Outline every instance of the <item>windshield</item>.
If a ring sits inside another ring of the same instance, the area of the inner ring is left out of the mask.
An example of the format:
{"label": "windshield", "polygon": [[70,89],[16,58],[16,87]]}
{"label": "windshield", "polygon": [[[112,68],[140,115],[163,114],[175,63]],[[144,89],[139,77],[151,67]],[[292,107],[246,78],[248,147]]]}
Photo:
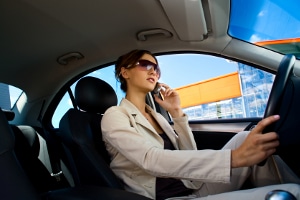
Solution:
{"label": "windshield", "polygon": [[300,5],[298,0],[290,0],[286,1],[280,0],[231,0],[231,7],[230,20],[228,32],[230,36],[258,45],[263,46],[274,51],[284,54],[294,54],[300,60],[300,11],[299,13]]}

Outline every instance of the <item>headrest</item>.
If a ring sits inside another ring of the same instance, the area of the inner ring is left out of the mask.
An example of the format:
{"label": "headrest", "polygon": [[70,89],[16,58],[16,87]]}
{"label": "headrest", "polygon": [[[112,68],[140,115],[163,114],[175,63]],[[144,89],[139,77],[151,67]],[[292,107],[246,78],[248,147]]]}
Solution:
{"label": "headrest", "polygon": [[109,84],[102,80],[97,78],[88,76],[83,78],[79,80],[75,88],[75,100],[79,108],[87,112],[103,114],[106,110],[107,109],[112,106],[117,105],[117,96],[114,90]]}

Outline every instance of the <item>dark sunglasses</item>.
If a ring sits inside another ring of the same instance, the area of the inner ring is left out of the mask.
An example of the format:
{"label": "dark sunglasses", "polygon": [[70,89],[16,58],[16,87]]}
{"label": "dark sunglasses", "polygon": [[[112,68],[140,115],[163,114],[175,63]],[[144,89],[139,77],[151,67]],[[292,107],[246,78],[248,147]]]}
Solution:
{"label": "dark sunglasses", "polygon": [[137,61],[136,66],[140,66],[142,70],[147,71],[151,70],[152,67],[156,73],[160,76],[160,69],[158,65],[154,63],[151,62],[151,61],[140,59],[142,60],[138,60],[138,63]]}

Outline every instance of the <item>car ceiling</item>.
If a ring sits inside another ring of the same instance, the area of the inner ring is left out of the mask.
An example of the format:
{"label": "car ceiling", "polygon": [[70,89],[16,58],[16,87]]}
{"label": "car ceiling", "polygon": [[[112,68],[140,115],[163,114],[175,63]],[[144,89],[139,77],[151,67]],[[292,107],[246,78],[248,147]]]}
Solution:
{"label": "car ceiling", "polygon": [[[118,56],[137,48],[150,50],[154,53],[162,53],[176,51],[202,51],[210,53],[227,55],[240,57],[253,62],[256,54],[262,54],[261,49],[253,54],[252,50],[258,47],[233,40],[227,34],[227,28],[229,20],[230,0],[202,0],[203,11],[207,34],[203,35],[203,40],[194,40],[193,36],[189,38],[190,33],[194,31],[200,31],[196,25],[189,25],[190,19],[186,18],[179,27],[173,24],[177,22],[166,12],[168,7],[162,5],[167,4],[172,6],[173,12],[184,15],[186,14],[185,5],[181,2],[190,3],[195,0],[102,0],[73,1],[69,0],[54,0],[50,1],[40,0],[0,0],[0,18],[1,30],[0,35],[1,47],[0,78],[1,82],[11,84],[24,90],[27,94],[29,102],[44,98],[51,99],[63,85],[75,76],[87,70],[116,60]],[[83,55],[82,59],[70,57],[66,66],[57,62],[59,57],[73,52],[78,52]],[[145,41],[138,40],[137,35],[144,31],[156,31],[163,30],[172,35],[171,37],[160,34],[147,35]],[[280,59],[276,53],[272,64],[275,69]],[[181,32],[185,32],[187,37],[182,39]],[[258,62],[259,64],[266,62],[262,57]],[[199,18],[199,24],[204,23]],[[247,55],[248,48],[251,56]],[[235,50],[236,45],[240,47]]]}

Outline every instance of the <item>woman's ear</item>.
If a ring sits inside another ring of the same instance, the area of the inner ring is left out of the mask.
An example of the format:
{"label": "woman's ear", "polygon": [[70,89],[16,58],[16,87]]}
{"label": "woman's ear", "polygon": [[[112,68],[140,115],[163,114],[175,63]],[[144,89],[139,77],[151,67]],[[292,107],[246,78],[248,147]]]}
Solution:
{"label": "woman's ear", "polygon": [[125,79],[129,78],[128,77],[127,70],[125,67],[121,67],[120,74],[120,78],[121,76]]}

